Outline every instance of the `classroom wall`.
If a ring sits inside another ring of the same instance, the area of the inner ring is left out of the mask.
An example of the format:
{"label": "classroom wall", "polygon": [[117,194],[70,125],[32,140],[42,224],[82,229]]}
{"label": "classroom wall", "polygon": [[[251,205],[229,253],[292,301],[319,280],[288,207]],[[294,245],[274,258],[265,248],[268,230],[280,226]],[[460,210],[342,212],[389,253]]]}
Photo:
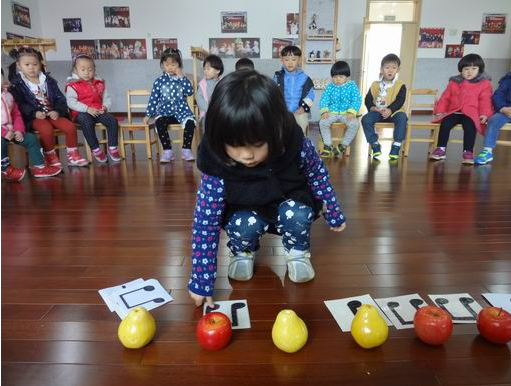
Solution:
{"label": "classroom wall", "polygon": [[11,9],[11,1],[3,0],[1,3],[1,26],[2,38],[6,38],[6,32],[14,33],[19,35],[32,37],[34,38],[41,37],[43,33],[42,30],[42,15],[39,9],[40,0],[29,0],[15,1],[23,6],[28,7],[30,11],[31,24],[31,28],[28,28],[14,24]]}

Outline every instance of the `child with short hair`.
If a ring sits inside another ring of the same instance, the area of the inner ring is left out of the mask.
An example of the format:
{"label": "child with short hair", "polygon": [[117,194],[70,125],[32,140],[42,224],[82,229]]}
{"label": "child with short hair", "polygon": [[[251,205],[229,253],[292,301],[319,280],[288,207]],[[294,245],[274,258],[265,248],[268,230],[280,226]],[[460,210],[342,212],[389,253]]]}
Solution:
{"label": "child with short hair", "polygon": [[236,62],[235,67],[235,71],[246,70],[254,70],[254,64],[252,60],[248,58],[241,58]]}
{"label": "child with short hair", "polygon": [[223,226],[229,239],[228,246],[232,253],[228,269],[228,278],[245,281],[253,276],[254,254],[259,246],[259,238],[266,232],[281,235],[285,251],[289,279],[298,283],[310,281],[316,276],[310,260],[310,230],[312,223],[322,212],[332,231],[341,232],[346,226],[344,216],[340,208],[325,167],[310,139],[304,137],[303,132],[287,109],[284,99],[272,80],[254,71],[245,70],[230,73],[219,82],[212,96],[206,118],[206,131],[199,150],[197,165],[202,174],[200,187],[197,193],[192,235],[192,270],[188,288],[191,296],[198,307],[206,300],[211,306],[217,267],[217,254],[220,231]]}
{"label": "child with short hair", "polygon": [[150,118],[155,118],[154,123],[165,153],[160,158],[160,163],[168,163],[175,159],[173,154],[171,141],[167,128],[169,124],[180,124],[184,129],[182,152],[182,159],[186,161],[192,161],[195,159],[192,153],[191,149],[196,123],[194,115],[187,102],[187,96],[193,95],[193,86],[183,72],[182,68],[183,66],[181,52],[177,49],[170,48],[162,52],[160,63],[163,73],[154,83],[144,119],[144,123],[148,124]]}
{"label": "child with short hair", "polygon": [[117,120],[112,114],[107,112],[111,106],[112,102],[107,91],[105,81],[95,75],[95,64],[93,58],[87,55],[82,54],[75,57],[73,62],[72,75],[67,80],[66,89],[66,101],[71,111],[71,115],[74,120],[79,123],[84,136],[92,151],[93,156],[98,162],[103,163],[107,162],[107,157],[101,148],[97,139],[95,129],[96,123],[101,123],[107,128],[108,148],[107,153],[111,160],[116,162],[121,160],[121,156],[118,149],[119,127]]}
{"label": "child with short hair", "polygon": [[204,77],[198,84],[196,98],[200,113],[200,119],[202,120],[206,114],[208,107],[209,101],[216,85],[219,81],[219,77],[223,74],[224,68],[223,63],[220,57],[216,55],[209,55],[204,60],[203,65]]}
{"label": "child with short hair", "polygon": [[31,47],[20,47],[17,52],[16,66],[19,71],[16,75],[12,73],[14,69],[10,68],[9,79],[12,79],[10,90],[21,112],[27,130],[38,130],[46,163],[52,166],[61,167],[61,163],[58,158],[54,149],[55,141],[53,133],[55,129],[61,130],[65,135],[65,141],[67,148],[67,160],[69,166],[87,166],[89,162],[82,157],[78,149],[77,132],[75,126],[69,119],[68,108],[65,97],[59,89],[56,81],[42,70],[42,65],[40,53]]}
{"label": "child with short hair", "polygon": [[[362,99],[356,83],[348,79],[350,76],[350,66],[344,61],[338,61],[332,65],[330,73],[333,81],[327,85],[320,99],[320,108],[321,118],[319,123],[323,146],[321,157],[329,157],[333,154],[336,157],[345,152],[346,148],[355,137],[359,127],[359,123],[356,116],[360,108]],[[341,144],[336,148],[332,146],[331,132],[330,125],[336,122],[341,122],[348,126]]]}
{"label": "child with short hair", "polygon": [[492,98],[496,113],[488,120],[486,131],[484,138],[483,150],[475,159],[475,163],[479,165],[483,165],[492,161],[493,159],[493,149],[496,144],[500,130],[506,124],[511,122],[511,72],[509,72],[504,77],[500,79],[498,87],[494,93]]}
{"label": "child with short hair", "polygon": [[46,165],[44,160],[39,142],[35,134],[26,132],[24,123],[20,112],[13,97],[7,90],[9,84],[5,82],[3,68],[1,72],[2,77],[1,94],[1,119],[2,123],[1,128],[1,174],[9,180],[15,181],[19,181],[23,179],[26,173],[26,169],[16,168],[11,166],[8,154],[8,144],[13,143],[24,147],[27,151],[30,159],[33,165],[31,169],[33,176],[37,178],[50,177],[58,174],[62,171],[61,167]]}
{"label": "child with short hair", "polygon": [[300,60],[302,53],[300,49],[296,46],[291,45],[284,47],[281,51],[281,61],[283,65],[281,70],[276,72],[273,79],[281,91],[289,111],[293,113],[296,120],[299,125],[306,134],[309,123],[309,112],[314,100],[314,87],[313,82],[309,76],[299,68]]}
{"label": "child with short hair", "polygon": [[463,138],[463,145],[462,164],[474,164],[473,150],[477,132],[484,134],[484,125],[493,113],[492,102],[492,88],[489,75],[484,72],[485,64],[483,59],[478,54],[467,54],[458,63],[459,74],[450,78],[447,86],[434,108],[434,113],[436,117],[432,122],[441,122],[438,137],[437,147],[429,158],[435,160],[442,160],[446,158],[446,147],[449,140],[450,130],[458,124],[462,125],[464,133]]}
{"label": "child with short hair", "polygon": [[378,141],[378,135],[375,130],[375,124],[378,122],[389,122],[394,124],[394,130],[393,135],[394,139],[389,156],[390,160],[395,160],[399,158],[402,143],[406,137],[407,117],[404,109],[406,98],[406,87],[404,83],[398,80],[397,76],[400,69],[401,62],[398,56],[394,54],[388,54],[381,60],[380,76],[379,80],[373,82],[365,98],[365,105],[368,111],[368,113],[362,117],[362,126],[368,143],[371,145],[373,158],[378,158],[381,154],[381,146]]}

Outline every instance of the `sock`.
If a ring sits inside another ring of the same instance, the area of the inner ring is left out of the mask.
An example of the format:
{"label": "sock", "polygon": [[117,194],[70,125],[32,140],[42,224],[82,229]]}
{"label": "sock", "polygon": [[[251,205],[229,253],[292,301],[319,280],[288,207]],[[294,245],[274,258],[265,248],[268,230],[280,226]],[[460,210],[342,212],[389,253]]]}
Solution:
{"label": "sock", "polygon": [[372,144],[373,145],[379,145],[379,142],[377,141]]}
{"label": "sock", "polygon": [[484,147],[483,150],[485,150],[490,153],[492,154],[493,150],[493,148],[491,147]]}
{"label": "sock", "polygon": [[393,145],[400,147],[401,147],[401,142],[393,142]]}
{"label": "sock", "polygon": [[118,146],[109,146],[109,149],[112,150],[117,150]]}
{"label": "sock", "polygon": [[70,153],[78,149],[76,148],[78,147],[72,147],[74,148],[67,147],[69,148],[66,148],[67,153]]}
{"label": "sock", "polygon": [[445,151],[446,149],[446,147],[438,147],[442,150]]}
{"label": "sock", "polygon": [[45,165],[43,164],[41,165],[35,165],[32,167],[39,169],[41,169],[45,167]]}
{"label": "sock", "polygon": [[99,154],[97,153],[101,152],[101,148],[99,147],[97,148],[92,150],[92,152],[95,154]]}
{"label": "sock", "polygon": [[51,150],[49,151],[44,151],[44,154],[49,154],[47,155],[51,154],[54,154],[55,152],[55,150]]}

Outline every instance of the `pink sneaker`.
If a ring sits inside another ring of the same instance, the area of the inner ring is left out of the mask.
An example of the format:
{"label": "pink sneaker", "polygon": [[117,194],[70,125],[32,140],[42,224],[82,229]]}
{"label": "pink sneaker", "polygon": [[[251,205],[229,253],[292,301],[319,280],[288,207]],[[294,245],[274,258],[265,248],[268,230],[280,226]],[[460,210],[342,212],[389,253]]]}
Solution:
{"label": "pink sneaker", "polygon": [[430,159],[435,160],[444,160],[446,157],[446,151],[442,149],[439,147],[437,147],[433,152],[430,157]]}
{"label": "pink sneaker", "polygon": [[56,154],[55,150],[52,150],[52,151],[44,153],[44,157],[46,164],[50,166],[61,167],[62,165],[57,155]]}
{"label": "pink sneaker", "polygon": [[86,159],[82,158],[82,157],[78,149],[74,149],[74,150],[67,151],[67,154],[68,166],[87,166],[89,163]]}
{"label": "pink sneaker", "polygon": [[108,147],[108,154],[113,162],[118,162],[122,160],[122,158],[118,148],[117,147],[113,148]]}
{"label": "pink sneaker", "polygon": [[2,176],[12,181],[21,181],[24,177],[26,173],[26,169],[17,168],[11,167],[13,166],[8,165],[6,169],[6,170],[1,172]]}
{"label": "pink sneaker", "polygon": [[101,148],[99,146],[98,148],[93,150],[92,153],[97,162],[101,163],[105,163],[107,162],[107,158],[105,154]]}
{"label": "pink sneaker", "polygon": [[183,147],[182,152],[182,159],[186,161],[194,161],[195,159],[192,153],[191,149],[184,149]]}
{"label": "pink sneaker", "polygon": [[45,165],[46,166],[39,167],[35,166],[31,168],[32,172],[32,175],[36,178],[42,178],[49,177],[57,175],[62,172],[62,168],[60,167]]}
{"label": "pink sneaker", "polygon": [[472,151],[464,151],[462,157],[462,162],[463,164],[472,165],[474,164],[474,156]]}

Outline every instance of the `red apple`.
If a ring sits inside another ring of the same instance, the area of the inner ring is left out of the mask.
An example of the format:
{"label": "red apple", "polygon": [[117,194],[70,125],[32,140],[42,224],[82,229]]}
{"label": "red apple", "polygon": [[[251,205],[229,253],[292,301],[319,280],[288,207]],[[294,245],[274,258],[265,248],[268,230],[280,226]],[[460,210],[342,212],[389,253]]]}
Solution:
{"label": "red apple", "polygon": [[501,308],[495,307],[486,307],[480,311],[477,317],[477,326],[481,335],[488,340],[494,343],[505,344],[511,341],[511,314]]}
{"label": "red apple", "polygon": [[425,306],[417,310],[414,317],[414,326],[417,336],[424,342],[431,345],[441,345],[449,339],[453,329],[453,322],[448,312],[436,306]]}
{"label": "red apple", "polygon": [[214,351],[224,348],[229,342],[232,334],[231,321],[224,313],[218,312],[210,312],[202,317],[197,324],[196,333],[197,338],[202,347],[207,350]]}

